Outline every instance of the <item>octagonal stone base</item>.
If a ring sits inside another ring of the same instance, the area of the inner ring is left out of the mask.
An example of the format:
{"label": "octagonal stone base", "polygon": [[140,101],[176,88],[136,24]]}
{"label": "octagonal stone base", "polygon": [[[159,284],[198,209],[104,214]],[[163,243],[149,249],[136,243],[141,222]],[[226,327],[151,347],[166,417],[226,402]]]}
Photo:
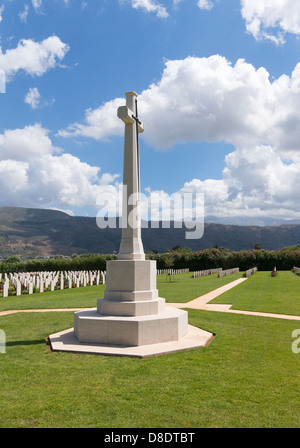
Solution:
{"label": "octagonal stone base", "polygon": [[107,283],[104,298],[97,301],[97,308],[76,312],[74,316],[74,328],[49,336],[49,341],[53,351],[63,351],[109,355],[143,357],[206,346],[213,338],[212,334],[203,330],[188,325],[188,312],[174,307],[165,307],[165,299],[158,297],[158,291],[156,287],[156,262],[149,260],[112,260],[107,263]]}
{"label": "octagonal stone base", "polygon": [[137,346],[145,345],[178,340],[188,333],[188,313],[183,310],[169,307],[161,313],[156,314],[137,316],[116,316],[99,314],[96,308],[75,313],[74,318],[74,332],[79,342],[116,345]]}
{"label": "octagonal stone base", "polygon": [[84,343],[80,343],[76,337],[73,328],[51,335],[49,339],[51,350],[57,352],[62,352],[81,353],[110,356],[119,356],[141,358],[146,358],[152,356],[162,355],[185,350],[195,349],[208,346],[214,338],[213,334],[204,330],[188,325],[188,333],[180,339],[180,340],[140,346],[131,346],[111,345]]}

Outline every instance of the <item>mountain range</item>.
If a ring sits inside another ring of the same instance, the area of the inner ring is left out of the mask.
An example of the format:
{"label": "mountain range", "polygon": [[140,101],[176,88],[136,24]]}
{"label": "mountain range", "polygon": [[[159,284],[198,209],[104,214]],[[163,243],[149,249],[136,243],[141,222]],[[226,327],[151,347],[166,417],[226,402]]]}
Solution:
{"label": "mountain range", "polygon": [[[63,212],[54,210],[16,207],[0,207],[0,258],[16,255],[22,258],[45,257],[56,255],[70,256],[75,253],[100,253],[107,254],[118,253],[121,237],[121,228],[110,228],[100,229],[97,225],[95,217],[71,216]],[[300,224],[286,224],[265,226],[224,224],[212,222],[206,222],[204,226],[204,233],[201,239],[185,239],[187,229],[183,225],[179,228],[162,228],[161,223],[159,228],[151,228],[149,224],[146,228],[142,228],[142,238],[145,251],[165,252],[175,247],[187,248],[195,251],[215,247],[221,247],[236,251],[253,249],[255,244],[259,243],[262,249],[274,250],[293,245],[300,244]]]}

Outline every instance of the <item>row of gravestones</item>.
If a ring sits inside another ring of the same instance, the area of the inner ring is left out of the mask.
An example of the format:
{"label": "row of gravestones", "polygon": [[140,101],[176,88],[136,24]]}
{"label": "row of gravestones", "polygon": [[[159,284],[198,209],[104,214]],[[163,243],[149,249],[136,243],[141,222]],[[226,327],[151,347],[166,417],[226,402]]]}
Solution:
{"label": "row of gravestones", "polygon": [[222,270],[222,268],[213,268],[215,269],[211,269],[198,271],[193,272],[193,278],[205,276],[221,272]]}
{"label": "row of gravestones", "polygon": [[[222,271],[224,270],[221,268],[217,268],[215,269],[214,269],[198,271],[193,272],[193,278],[205,276],[217,273],[219,278],[224,276],[231,275],[231,274],[239,272],[239,268],[234,268]],[[256,272],[257,272],[257,267],[255,267],[245,271],[245,277],[248,277],[252,275]],[[299,271],[300,273],[300,268]]]}
{"label": "row of gravestones", "polygon": [[165,269],[157,270],[157,275],[165,274],[170,275],[177,275],[187,273],[189,272],[189,268],[185,269]]}
{"label": "row of gravestones", "polygon": [[105,284],[106,280],[106,271],[99,271],[60,271],[29,273],[6,273],[2,276],[0,272],[0,280],[3,286],[2,291],[2,296],[6,298],[9,294],[9,288],[13,287],[17,296],[21,295],[24,288],[29,295],[37,291],[42,293],[46,290],[54,291],[56,288],[60,289],[84,286],[90,286],[94,285]]}
{"label": "row of gravestones", "polygon": [[250,269],[249,269],[245,271],[245,277],[248,277],[252,275],[256,272],[257,272],[257,267],[255,267]]}
{"label": "row of gravestones", "polygon": [[239,272],[239,267],[235,267],[237,268],[228,269],[223,271],[223,270],[220,271],[218,275],[219,278]]}

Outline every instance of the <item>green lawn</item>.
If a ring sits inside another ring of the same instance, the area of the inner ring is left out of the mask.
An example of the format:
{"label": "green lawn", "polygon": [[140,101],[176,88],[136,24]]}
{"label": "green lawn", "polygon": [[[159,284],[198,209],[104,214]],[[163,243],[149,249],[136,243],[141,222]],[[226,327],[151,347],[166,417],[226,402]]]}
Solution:
{"label": "green lawn", "polygon": [[284,314],[300,315],[300,277],[289,271],[279,271],[277,277],[271,277],[270,272],[257,272],[246,281],[211,301],[210,304],[233,304],[232,309],[255,311]]}
{"label": "green lawn", "polygon": [[6,333],[7,341],[6,354],[0,354],[0,371],[1,379],[0,400],[1,406],[0,427],[64,427],[143,428],[244,427],[300,427],[300,395],[299,380],[300,354],[294,354],[291,349],[293,330],[299,326],[299,322],[276,319],[189,310],[189,322],[216,333],[216,337],[209,347],[140,360],[132,358],[110,357],[83,354],[55,353],[48,351],[45,342],[47,335],[73,325],[73,312],[35,313],[21,313],[0,318],[0,326]]}
{"label": "green lawn", "polygon": [[[212,332],[216,335],[209,347],[143,359],[51,352],[45,342],[48,335],[73,326],[74,312],[32,313],[19,313],[0,317],[0,328],[6,334],[6,353],[0,353],[1,403],[0,428],[41,427],[57,428],[62,427],[143,428],[244,427],[300,427],[300,389],[299,379],[300,355],[292,352],[292,331],[300,327],[299,321],[277,319],[194,310],[189,310],[189,323]],[[259,272],[240,285],[213,301],[220,303],[226,300],[242,308],[252,306],[256,311],[275,312],[284,309],[289,314],[298,314],[294,303],[299,295],[300,278],[288,272],[280,272],[276,278],[271,278],[269,273]],[[96,306],[97,298],[103,297],[104,286],[96,286],[1,300],[2,309],[20,308],[20,304],[25,308],[51,308]],[[171,301],[182,301],[189,300],[217,287],[220,280],[233,281],[234,275],[225,278],[207,277],[194,279],[187,275],[173,283],[166,283],[163,277],[157,279],[160,295]]]}
{"label": "green lawn", "polygon": [[30,309],[47,308],[57,308],[96,307],[97,299],[105,297],[104,296],[105,285],[101,285],[97,286],[90,286],[61,290],[57,290],[52,292],[36,293],[29,295],[28,294],[19,296],[10,296],[6,298],[0,298],[0,310]]}
{"label": "green lawn", "polygon": [[164,297],[168,303],[176,303],[180,302],[185,303],[211,291],[227,284],[237,279],[242,277],[242,272],[219,278],[215,274],[203,277],[192,278],[192,273],[174,276],[175,281],[170,283],[166,281],[167,275],[159,275],[157,278],[157,288],[158,288],[160,297]]}

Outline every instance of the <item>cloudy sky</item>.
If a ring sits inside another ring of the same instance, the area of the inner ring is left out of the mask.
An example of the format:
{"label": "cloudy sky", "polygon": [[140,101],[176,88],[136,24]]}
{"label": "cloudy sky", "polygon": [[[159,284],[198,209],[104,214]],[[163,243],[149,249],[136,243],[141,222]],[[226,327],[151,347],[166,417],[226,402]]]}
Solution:
{"label": "cloudy sky", "polygon": [[14,0],[0,0],[0,192],[0,205],[60,209],[76,215],[97,216],[101,195],[110,194],[112,199],[117,196],[122,179],[124,125],[117,117],[117,108],[125,103],[125,91],[135,90],[138,94],[140,117],[144,123],[145,131],[140,140],[142,193],[149,196],[159,193],[166,198],[176,193],[204,194],[206,216],[225,217],[229,222],[237,217],[249,218],[260,223],[262,218],[300,219],[299,177],[300,167],[300,2],[295,0]]}

